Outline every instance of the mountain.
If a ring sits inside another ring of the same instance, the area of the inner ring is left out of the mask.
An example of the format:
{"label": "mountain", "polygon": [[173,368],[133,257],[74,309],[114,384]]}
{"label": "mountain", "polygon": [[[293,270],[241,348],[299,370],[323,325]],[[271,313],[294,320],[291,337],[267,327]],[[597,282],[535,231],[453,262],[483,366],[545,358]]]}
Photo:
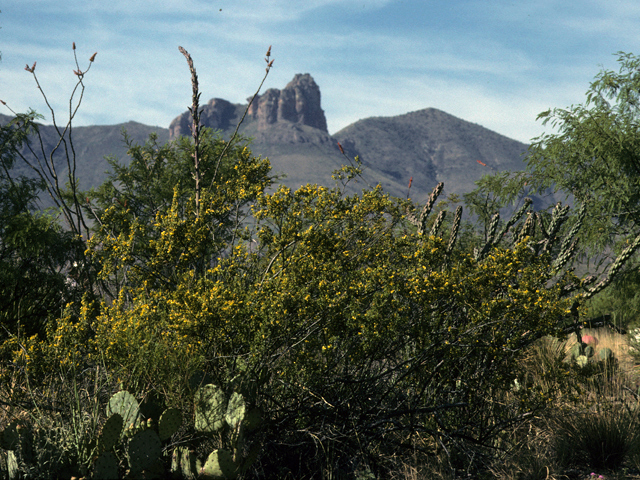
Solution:
{"label": "mountain", "polygon": [[[126,123],[116,125],[102,126],[73,127],[71,134],[71,143],[68,134],[64,136],[68,150],[72,156],[72,145],[77,160],[75,177],[80,179],[80,185],[83,190],[99,185],[107,179],[107,171],[111,168],[105,157],[112,156],[124,163],[128,163],[127,147],[124,141],[123,131],[125,131],[132,142],[141,144],[148,140],[152,133],[156,133],[158,144],[163,144],[169,141],[169,132],[168,128],[152,127],[131,121]],[[49,155],[55,147],[60,137],[53,126],[45,125],[39,125],[39,129],[43,142],[45,154]],[[68,169],[64,146],[62,143],[53,155],[54,163],[58,176],[66,181]],[[14,173],[33,176],[33,171],[21,162],[16,162]],[[12,117],[0,114],[0,125],[6,125]],[[38,142],[32,142],[32,146],[42,159],[42,154]],[[33,158],[25,146],[21,152],[29,159]],[[47,207],[51,205],[43,198]]]}
{"label": "mountain", "polygon": [[[469,192],[475,188],[475,182],[484,174],[505,170],[516,171],[525,169],[524,157],[528,146],[480,126],[460,119],[436,109],[429,108],[393,117],[374,117],[361,120],[332,135],[327,131],[327,122],[321,106],[320,89],[309,73],[296,75],[282,90],[270,89],[257,97],[248,109],[247,105],[234,104],[219,98],[212,99],[203,108],[201,119],[203,125],[219,130],[229,138],[246,109],[247,113],[239,132],[252,138],[252,152],[270,158],[274,172],[287,175],[281,181],[293,189],[310,182],[332,186],[331,172],[349,161],[338,150],[339,141],[349,159],[359,155],[364,167],[363,180],[352,188],[352,193],[368,185],[381,184],[389,194],[403,197],[407,195],[409,180],[413,177],[411,197],[418,202],[424,202],[439,181],[445,182],[444,194]],[[169,129],[171,138],[189,133],[190,113],[186,111],[172,121]],[[539,209],[556,203],[557,199],[552,195],[548,198],[534,198],[534,206]]]}
{"label": "mountain", "polygon": [[429,108],[393,117],[373,117],[358,121],[334,134],[333,138],[339,141],[349,156],[358,155],[369,169],[372,181],[378,182],[388,191],[398,196],[406,196],[409,180],[413,177],[412,188],[429,190],[441,180],[445,183],[444,193],[464,193],[475,189],[474,183],[483,175],[496,171],[511,170],[523,170],[526,166],[523,160],[528,146],[475,124],[464,121],[437,109]]}
{"label": "mountain", "polygon": [[[407,195],[409,180],[413,178],[410,195],[413,200],[423,203],[439,181],[445,182],[444,194],[469,192],[475,188],[474,184],[482,175],[496,171],[525,169],[524,156],[528,146],[475,124],[470,123],[438,110],[429,108],[391,117],[374,117],[360,120],[332,135],[328,133],[326,117],[322,108],[320,89],[310,74],[298,74],[281,90],[273,88],[256,97],[251,105],[235,104],[217,97],[202,106],[201,124],[219,131],[228,139],[245,114],[239,133],[252,139],[251,148],[254,154],[270,158],[274,173],[287,175],[280,181],[293,189],[307,183],[315,183],[333,187],[331,172],[358,155],[364,166],[363,180],[351,187],[351,192],[380,183],[388,193],[402,197]],[[97,186],[104,180],[109,166],[104,157],[110,154],[126,164],[128,159],[121,131],[125,129],[133,142],[143,143],[153,131],[161,144],[180,135],[189,135],[190,113],[185,111],[173,120],[168,129],[147,126],[134,122],[111,126],[74,127],[72,136],[77,156],[77,173],[83,189]],[[49,149],[57,138],[52,126],[42,126],[41,131]],[[533,198],[538,209],[556,203],[558,199],[552,196],[543,199]],[[63,155],[57,155],[56,160],[61,172],[67,167]],[[6,123],[10,117],[0,116],[0,123]],[[347,158],[339,151],[338,142],[342,145]]]}

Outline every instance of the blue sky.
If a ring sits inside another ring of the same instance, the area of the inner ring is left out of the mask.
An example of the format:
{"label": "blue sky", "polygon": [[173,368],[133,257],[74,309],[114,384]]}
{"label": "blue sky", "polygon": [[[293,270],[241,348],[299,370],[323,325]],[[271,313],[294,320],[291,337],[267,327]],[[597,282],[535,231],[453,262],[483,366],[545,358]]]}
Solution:
{"label": "blue sky", "polygon": [[635,0],[512,0],[110,0],[11,0],[0,3],[0,98],[18,112],[32,108],[51,119],[33,79],[23,68],[37,60],[36,73],[60,121],[68,117],[68,99],[75,82],[72,42],[76,43],[80,67],[85,68],[92,53],[99,52],[85,81],[87,88],[75,125],[116,124],[131,120],[165,127],[191,103],[190,77],[186,62],[178,50],[179,44],[191,53],[199,76],[203,103],[216,96],[241,104],[255,91],[264,73],[264,54],[270,44],[275,64],[263,88],[283,88],[297,73],[310,73],[320,87],[330,134],[364,117],[397,115],[431,106],[526,143],[545,130],[535,118],[542,110],[582,103],[589,84],[601,68],[617,70],[615,52],[622,51],[640,54],[640,3]]}

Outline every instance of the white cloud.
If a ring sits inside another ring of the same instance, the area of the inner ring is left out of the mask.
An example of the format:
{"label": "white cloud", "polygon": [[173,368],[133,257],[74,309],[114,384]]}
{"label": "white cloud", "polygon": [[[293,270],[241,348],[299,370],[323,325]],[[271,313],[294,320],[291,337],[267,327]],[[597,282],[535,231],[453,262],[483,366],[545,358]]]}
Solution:
{"label": "white cloud", "polygon": [[[241,103],[254,92],[264,73],[264,54],[271,43],[275,65],[264,87],[282,88],[297,73],[311,73],[320,86],[331,132],[365,116],[395,115],[431,106],[525,142],[541,132],[535,118],[540,111],[581,102],[590,82],[602,63],[607,68],[617,68],[612,52],[625,49],[640,36],[636,27],[640,5],[629,1],[613,2],[601,0],[575,4],[552,0],[523,3],[501,0],[494,2],[461,1],[438,14],[451,16],[434,23],[438,28],[376,28],[391,25],[387,16],[374,17],[377,10],[394,4],[391,0],[309,0],[301,3],[288,0],[257,0],[244,4],[228,0],[115,1],[108,4],[92,1],[64,3],[45,0],[23,0],[19,7],[2,8],[0,36],[3,58],[0,68],[0,97],[22,112],[30,106],[44,112],[35,87],[24,68],[26,62],[38,61],[37,72],[56,109],[64,112],[75,78],[71,42],[76,41],[81,67],[96,49],[98,56],[87,79],[87,91],[77,124],[116,123],[132,120],[165,126],[190,104],[189,68],[177,49],[180,44],[192,54],[199,75],[203,103],[214,96]],[[414,3],[414,10],[427,15],[438,2],[406,0],[397,6]],[[350,13],[335,23],[322,21],[326,10]],[[466,30],[457,24],[461,11],[474,22]]]}

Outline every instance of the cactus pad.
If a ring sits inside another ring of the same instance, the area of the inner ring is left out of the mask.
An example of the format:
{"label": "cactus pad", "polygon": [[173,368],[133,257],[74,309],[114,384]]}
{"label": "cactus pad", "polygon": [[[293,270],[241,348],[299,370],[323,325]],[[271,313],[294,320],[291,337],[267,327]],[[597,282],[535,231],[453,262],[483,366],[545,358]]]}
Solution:
{"label": "cactus pad", "polygon": [[584,353],[583,348],[581,344],[577,343],[571,348],[571,355],[574,359],[581,355]]}
{"label": "cactus pad", "polygon": [[177,447],[173,450],[171,471],[174,477],[181,478],[188,480],[195,480],[197,476],[198,471],[196,463],[196,458],[193,452],[190,451],[188,447],[181,446],[183,447]]}
{"label": "cactus pad", "polygon": [[139,418],[139,404],[133,395],[126,391],[120,391],[112,396],[108,403],[106,412],[108,417],[115,413],[120,414],[123,420],[123,424],[128,427],[130,425],[135,423]]}
{"label": "cactus pad", "polygon": [[8,450],[13,450],[17,448],[19,444],[19,434],[17,429],[18,421],[13,420],[1,433],[0,440],[0,445],[3,449]]}
{"label": "cactus pad", "polygon": [[614,355],[613,351],[609,348],[603,348],[599,351],[598,355],[600,359],[605,361],[609,361],[613,360],[614,356]]}
{"label": "cactus pad", "polygon": [[161,441],[169,439],[173,434],[177,432],[181,425],[182,421],[182,415],[180,411],[176,408],[170,408],[165,411],[161,416],[158,423],[158,427],[159,437]]}
{"label": "cactus pad", "polygon": [[227,408],[227,400],[225,395],[221,388],[213,384],[209,384],[197,390],[195,397],[195,429],[200,432],[211,433],[219,430],[225,426],[225,415]]}
{"label": "cactus pad", "polygon": [[225,420],[230,427],[235,430],[242,421],[244,420],[246,408],[244,398],[241,393],[234,392],[229,400],[227,408],[225,415]]}
{"label": "cactus pad", "polygon": [[94,463],[92,479],[99,480],[118,480],[118,464],[114,455],[110,452],[103,452],[95,461]]}
{"label": "cactus pad", "polygon": [[258,408],[253,408],[245,414],[243,423],[244,427],[247,431],[252,431],[259,427],[262,423],[262,411]]}
{"label": "cactus pad", "polygon": [[110,416],[102,427],[98,440],[98,447],[100,451],[107,451],[112,449],[120,439],[123,425],[123,418],[119,413],[115,413]]}
{"label": "cactus pad", "polygon": [[156,432],[150,429],[146,429],[135,434],[129,441],[126,448],[126,452],[129,462],[130,467],[132,472],[139,472],[148,468],[160,458],[162,453],[161,442]]}
{"label": "cactus pad", "polygon": [[238,473],[236,464],[233,461],[232,454],[228,451],[223,449],[219,449],[213,451],[208,457],[200,472],[199,478],[209,480],[232,480],[237,478]]}

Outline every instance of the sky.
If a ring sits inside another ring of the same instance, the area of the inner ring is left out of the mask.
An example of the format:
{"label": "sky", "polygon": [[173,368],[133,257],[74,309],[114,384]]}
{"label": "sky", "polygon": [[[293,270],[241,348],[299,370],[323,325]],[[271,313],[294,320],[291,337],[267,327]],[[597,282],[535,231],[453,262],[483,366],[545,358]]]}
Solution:
{"label": "sky", "polygon": [[[190,72],[178,46],[184,47],[192,55],[199,78],[202,104],[215,97],[242,104],[256,91],[265,73],[264,55],[270,45],[274,63],[261,92],[269,88],[283,89],[296,73],[310,73],[320,87],[323,107],[331,135],[359,119],[375,116],[392,116],[432,107],[526,143],[549,129],[535,119],[541,111],[583,103],[588,86],[600,69],[618,70],[617,51],[640,54],[640,2],[633,0],[379,0],[143,0],[0,0],[0,98],[18,113],[33,109],[45,116],[44,123],[51,123],[51,113],[32,75],[24,69],[37,61],[35,74],[60,124],[69,119],[69,99],[76,83],[73,41],[80,69],[85,71],[94,52],[98,54],[84,78],[85,90],[74,120],[74,126],[118,124],[132,120],[149,125],[166,127],[191,104]],[[0,113],[11,114],[1,104]]]}

